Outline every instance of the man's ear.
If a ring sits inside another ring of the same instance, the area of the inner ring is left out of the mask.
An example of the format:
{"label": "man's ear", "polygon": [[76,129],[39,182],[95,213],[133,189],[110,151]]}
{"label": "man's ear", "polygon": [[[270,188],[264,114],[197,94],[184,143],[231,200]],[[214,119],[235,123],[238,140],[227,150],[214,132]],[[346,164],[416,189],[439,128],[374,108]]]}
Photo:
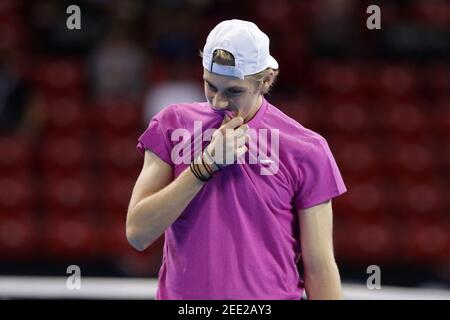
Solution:
{"label": "man's ear", "polygon": [[274,76],[274,72],[272,71],[266,75],[263,80],[263,91],[265,94],[268,90],[273,80]]}
{"label": "man's ear", "polygon": [[262,82],[261,89],[261,93],[263,94],[267,93],[268,90],[270,86],[270,78],[265,78]]}
{"label": "man's ear", "polygon": [[263,81],[259,81],[257,82],[256,83],[255,92],[263,93],[264,89],[264,83]]}

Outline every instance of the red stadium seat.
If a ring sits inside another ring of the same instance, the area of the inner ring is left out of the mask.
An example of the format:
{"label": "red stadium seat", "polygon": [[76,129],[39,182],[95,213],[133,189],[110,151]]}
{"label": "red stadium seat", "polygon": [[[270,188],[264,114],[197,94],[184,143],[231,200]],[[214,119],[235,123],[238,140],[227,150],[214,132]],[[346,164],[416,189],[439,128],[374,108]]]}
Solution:
{"label": "red stadium seat", "polygon": [[277,100],[275,104],[286,114],[291,117],[302,125],[308,128],[315,130],[321,122],[320,118],[322,115],[320,111],[320,107],[317,102],[305,96],[296,96],[292,97],[289,97]]}
{"label": "red stadium seat", "polygon": [[331,132],[326,138],[337,163],[344,176],[355,174],[364,179],[369,179],[380,175],[380,165],[379,165],[382,155],[380,152],[380,147],[375,136],[368,134],[361,133],[357,135],[349,134],[342,134],[339,132]]}
{"label": "red stadium seat", "polygon": [[85,80],[85,71],[84,64],[80,61],[68,59],[66,60],[62,59],[58,60],[52,59],[48,61],[41,61],[34,71],[34,81],[36,85],[45,96],[50,97],[81,96],[84,90]]}
{"label": "red stadium seat", "polygon": [[47,172],[56,172],[69,173],[69,174],[75,170],[86,168],[90,165],[89,146],[86,141],[84,141],[82,137],[74,136],[61,136],[58,135],[54,136],[49,136],[43,141],[43,145],[39,152],[39,156],[42,168]]}
{"label": "red stadium seat", "polygon": [[415,138],[425,135],[430,127],[431,121],[430,123],[431,118],[426,110],[426,106],[419,101],[394,100],[386,99],[380,99],[373,103],[378,110],[373,121],[377,130],[381,130],[392,136],[402,136],[408,138]]}
{"label": "red stadium seat", "polygon": [[414,19],[421,22],[421,24],[441,28],[444,30],[450,28],[450,4],[446,1],[418,1],[412,3],[411,10],[414,15]]}
{"label": "red stadium seat", "polygon": [[438,135],[442,137],[446,137],[450,136],[450,96],[448,97],[443,97],[436,100],[435,105],[433,116],[431,121],[432,123],[430,129]]}
{"label": "red stadium seat", "polygon": [[51,257],[61,259],[74,258],[87,259],[95,257],[98,258],[97,251],[99,244],[99,239],[97,231],[99,224],[87,213],[78,215],[66,216],[64,212],[52,211],[47,213],[43,223],[44,236],[43,237],[46,253]]}
{"label": "red stadium seat", "polygon": [[92,206],[92,202],[95,192],[97,186],[81,172],[78,176],[74,174],[71,176],[51,176],[51,175],[44,177],[44,181],[42,184],[42,194],[44,202],[44,205],[47,210],[60,212],[60,214],[71,215],[90,209]]}
{"label": "red stadium seat", "polygon": [[374,178],[368,179],[358,179],[352,178],[348,174],[344,179],[348,192],[334,201],[333,205],[339,215],[351,217],[365,217],[382,216],[386,213],[387,206],[385,194],[386,192],[383,180]]}
{"label": "red stadium seat", "polygon": [[270,0],[260,0],[256,6],[255,6],[253,14],[254,14],[256,19],[267,28],[273,30],[273,29],[288,30],[282,28],[291,24],[292,24],[291,7],[290,2],[286,0],[279,1],[276,7],[271,5]]}
{"label": "red stadium seat", "polygon": [[385,199],[388,202],[391,209],[397,215],[406,218],[417,216],[421,217],[423,219],[431,219],[440,215],[444,204],[443,195],[441,189],[442,187],[438,180],[436,180],[432,177],[425,180],[416,178],[413,176],[403,178],[391,179]]}
{"label": "red stadium seat", "polygon": [[421,85],[424,89],[425,93],[432,97],[437,97],[442,96],[450,92],[450,68],[448,64],[442,63],[435,63],[426,66],[424,70],[422,70],[420,78],[421,82]]}
{"label": "red stadium seat", "polygon": [[0,260],[5,259],[13,259],[16,261],[33,257],[39,249],[39,242],[38,232],[39,228],[34,214],[30,211],[17,212],[17,211],[12,214],[4,214],[0,213]]}
{"label": "red stadium seat", "polygon": [[405,256],[407,256],[410,261],[415,263],[428,266],[433,265],[437,266],[444,262],[448,262],[448,256],[450,240],[449,231],[450,227],[447,216],[447,219],[438,218],[440,219],[431,220],[418,218],[410,219],[404,224],[400,231],[402,241],[402,245],[401,249]]}
{"label": "red stadium seat", "polygon": [[328,113],[327,111],[328,116],[324,118],[326,127],[335,131],[340,132],[359,133],[370,129],[370,111],[367,104],[363,101],[357,101],[337,99],[332,96],[322,102],[327,106]]}
{"label": "red stadium seat", "polygon": [[136,134],[140,132],[141,126],[142,106],[132,101],[109,101],[107,102],[103,102],[97,105],[92,105],[91,121],[93,129],[98,131],[101,134]]}
{"label": "red stadium seat", "polygon": [[411,214],[420,215],[424,219],[428,217],[429,219],[440,214],[443,203],[442,193],[440,185],[429,179],[429,181],[424,181],[415,184],[411,184],[403,189],[402,190],[403,194],[401,199],[404,203],[405,209],[407,213],[409,212],[408,216]]}
{"label": "red stadium seat", "polygon": [[0,5],[0,15],[1,17],[5,16],[12,15],[19,12],[18,11],[20,6],[20,2],[13,0],[3,0]]}
{"label": "red stadium seat", "polygon": [[317,87],[322,91],[326,93],[345,94],[351,93],[357,90],[360,82],[357,69],[349,65],[332,63],[324,61],[320,61],[315,64],[314,75],[314,81]]}
{"label": "red stadium seat", "polygon": [[46,129],[54,134],[65,134],[80,135],[88,126],[88,119],[87,112],[88,108],[85,108],[82,101],[75,98],[66,97],[47,99],[45,111],[47,116]]}
{"label": "red stadium seat", "polygon": [[349,263],[354,263],[367,265],[374,264],[378,265],[381,264],[393,263],[398,258],[398,249],[396,235],[396,225],[394,221],[390,219],[386,219],[382,217],[376,217],[372,219],[355,218],[345,223],[336,223],[334,234],[336,246],[336,257],[340,262]]}
{"label": "red stadium seat", "polygon": [[376,165],[376,160],[377,156],[376,152],[373,147],[368,143],[364,143],[357,141],[347,141],[347,144],[342,146],[336,150],[336,157],[341,165],[342,169],[347,171],[360,172],[366,172],[373,169]]}
{"label": "red stadium seat", "polygon": [[11,13],[6,13],[9,9],[0,4],[0,10],[4,10],[3,15],[0,11],[0,33],[2,36],[2,40],[0,44],[0,49],[6,51],[14,51],[23,48],[26,44],[29,39],[29,33],[22,18],[17,14],[13,12]]}
{"label": "red stadium seat", "polygon": [[435,154],[431,145],[432,141],[423,140],[411,141],[404,139],[392,138],[383,145],[383,156],[379,157],[380,165],[382,171],[392,177],[403,177],[414,176],[417,178],[425,178],[433,174],[433,172],[437,163]]}
{"label": "red stadium seat", "polygon": [[127,212],[128,206],[131,196],[132,191],[135,181],[137,178],[137,173],[136,176],[126,176],[110,175],[106,176],[100,188],[103,190],[100,195],[101,206],[103,210],[106,214],[108,216],[114,215],[116,213],[122,215]]}
{"label": "red stadium seat", "polygon": [[28,143],[19,137],[13,136],[0,136],[0,148],[1,152],[0,163],[0,176],[6,174],[14,172],[18,172],[30,167],[33,153],[32,146]]}
{"label": "red stadium seat", "polygon": [[371,82],[373,93],[378,96],[399,97],[413,97],[418,89],[418,82],[417,84],[418,75],[417,71],[411,66],[397,64],[393,65],[385,64],[373,69],[372,72]]}
{"label": "red stadium seat", "polygon": [[26,173],[18,174],[1,175],[0,180],[0,210],[4,212],[6,211],[12,213],[22,211],[31,211],[35,205],[35,191],[33,183],[30,177]]}
{"label": "red stadium seat", "polygon": [[448,174],[450,159],[450,141],[444,141],[440,140],[442,141],[436,145],[436,148],[435,157],[437,157],[436,161],[437,165],[436,168],[436,172],[445,172]]}
{"label": "red stadium seat", "polygon": [[138,152],[136,148],[137,143],[137,139],[134,135],[130,137],[126,136],[104,136],[104,139],[99,142],[99,146],[97,149],[97,155],[99,156],[101,165],[106,172],[117,174],[130,175],[134,176],[138,174],[142,166],[143,160],[142,156]]}

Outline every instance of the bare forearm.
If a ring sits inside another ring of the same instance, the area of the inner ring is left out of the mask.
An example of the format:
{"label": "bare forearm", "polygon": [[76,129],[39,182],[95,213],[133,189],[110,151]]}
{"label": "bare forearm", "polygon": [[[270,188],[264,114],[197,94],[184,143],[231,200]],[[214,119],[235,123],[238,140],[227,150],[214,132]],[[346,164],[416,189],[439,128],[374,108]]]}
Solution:
{"label": "bare forearm", "polygon": [[340,276],[338,268],[336,263],[329,263],[329,264],[320,269],[313,272],[309,272],[305,269],[305,287],[307,295],[309,300],[330,300],[343,299]]}
{"label": "bare forearm", "polygon": [[[132,196],[127,215],[127,237],[130,243],[138,250],[143,250],[161,235],[178,218],[195,196],[206,183],[198,179],[207,180],[216,172],[226,165],[222,160],[222,155],[230,155],[232,159],[237,159],[247,151],[246,143],[250,136],[246,134],[248,130],[248,125],[242,125],[244,121],[242,117],[229,118],[225,116],[220,128],[214,132],[211,142],[202,154],[197,157],[193,169],[196,175],[188,167],[175,180],[168,184],[168,179],[154,182],[156,186],[153,190],[160,190],[146,197],[139,196],[140,201],[135,203]],[[158,176],[158,172],[149,173],[148,177],[143,174],[147,172],[145,166],[138,179],[137,185],[143,185],[146,179]],[[221,165],[212,156],[219,157]],[[216,154],[216,150],[223,151]]]}
{"label": "bare forearm", "polygon": [[141,200],[134,207],[129,210],[127,222],[127,235],[130,241],[139,250],[143,250],[160,236],[164,233],[164,232],[181,214],[195,196],[203,187],[204,183],[196,178],[189,167],[184,171],[171,183],[156,193]]}

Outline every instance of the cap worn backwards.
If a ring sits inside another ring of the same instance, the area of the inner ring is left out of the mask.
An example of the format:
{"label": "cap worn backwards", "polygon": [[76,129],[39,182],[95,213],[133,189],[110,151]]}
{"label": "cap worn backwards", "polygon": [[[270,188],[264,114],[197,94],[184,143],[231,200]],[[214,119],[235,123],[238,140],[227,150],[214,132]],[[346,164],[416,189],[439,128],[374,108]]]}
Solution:
{"label": "cap worn backwards", "polygon": [[[270,41],[267,35],[263,32],[252,22],[235,19],[222,21],[209,34],[203,52],[203,58],[202,63],[204,68],[213,73],[244,79],[245,76],[255,74],[264,70],[269,67],[276,69],[279,67],[277,61],[270,55],[269,48]],[[229,52],[234,56],[235,66],[225,66],[213,62],[213,54],[218,48]]]}

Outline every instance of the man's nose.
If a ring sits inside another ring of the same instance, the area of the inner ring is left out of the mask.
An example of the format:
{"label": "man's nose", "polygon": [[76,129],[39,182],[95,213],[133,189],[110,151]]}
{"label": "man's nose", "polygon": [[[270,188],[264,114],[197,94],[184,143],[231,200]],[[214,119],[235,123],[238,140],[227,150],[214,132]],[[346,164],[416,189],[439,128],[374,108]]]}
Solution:
{"label": "man's nose", "polygon": [[222,98],[219,94],[217,94],[213,97],[212,104],[214,108],[216,108],[220,109],[228,107],[228,103],[229,104],[227,100]]}

